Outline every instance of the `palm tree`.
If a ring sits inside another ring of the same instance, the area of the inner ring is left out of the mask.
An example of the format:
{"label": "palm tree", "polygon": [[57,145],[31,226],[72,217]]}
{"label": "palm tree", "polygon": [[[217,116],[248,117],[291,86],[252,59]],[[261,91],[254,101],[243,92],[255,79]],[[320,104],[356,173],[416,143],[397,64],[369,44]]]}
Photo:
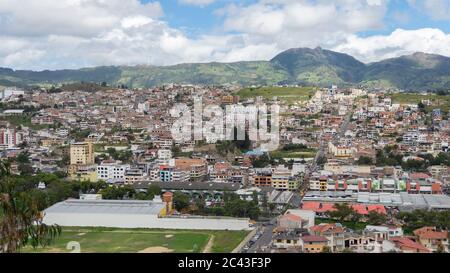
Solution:
{"label": "palm tree", "polygon": [[50,244],[61,233],[61,229],[58,225],[48,226],[43,223],[43,216],[39,209],[36,201],[28,193],[15,191],[13,182],[8,175],[9,171],[6,170],[4,164],[0,162],[0,172],[1,177],[0,184],[0,253],[14,253],[20,251],[21,248],[27,245],[30,245],[35,248],[40,246],[44,247]]}

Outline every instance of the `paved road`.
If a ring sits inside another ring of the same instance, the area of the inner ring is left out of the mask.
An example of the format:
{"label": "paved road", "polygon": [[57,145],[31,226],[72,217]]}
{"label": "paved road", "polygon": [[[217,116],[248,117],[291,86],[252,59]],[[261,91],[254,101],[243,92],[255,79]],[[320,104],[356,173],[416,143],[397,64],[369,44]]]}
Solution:
{"label": "paved road", "polygon": [[[271,223],[266,226],[261,226],[260,229],[262,232],[259,239],[254,243],[246,253],[258,253],[262,252],[262,249],[265,248],[270,247],[272,241],[273,231],[273,230],[276,226],[276,217],[269,222]],[[260,232],[256,233],[260,235]]]}
{"label": "paved road", "polygon": [[[262,249],[270,248],[273,234],[273,230],[276,226],[276,218],[273,218],[268,225],[264,226],[262,225],[258,226],[258,231],[256,234],[260,235],[259,239],[246,251],[243,252],[247,253],[259,253],[263,251]],[[308,186],[308,178],[310,174],[318,170],[318,161],[321,157],[325,156],[326,143],[321,140],[320,147],[313,162],[307,170],[305,176],[305,180],[302,184],[300,188],[300,193],[295,193],[294,197],[290,200],[290,204],[295,207],[299,207],[303,198],[302,194],[306,193]],[[339,138],[344,136],[347,130],[350,123],[353,112],[349,112],[349,114],[345,118],[333,140],[337,140]]]}

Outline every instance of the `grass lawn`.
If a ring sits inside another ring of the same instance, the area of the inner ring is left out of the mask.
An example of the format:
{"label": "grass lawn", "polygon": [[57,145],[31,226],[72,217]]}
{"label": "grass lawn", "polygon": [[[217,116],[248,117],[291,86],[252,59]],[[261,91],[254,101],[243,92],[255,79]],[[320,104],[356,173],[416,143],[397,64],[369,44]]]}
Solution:
{"label": "grass lawn", "polygon": [[426,109],[428,110],[432,110],[439,107],[442,111],[447,112],[450,110],[450,96],[446,96],[434,94],[423,95],[414,93],[395,93],[390,95],[394,103],[405,104],[419,104],[423,100],[430,100],[433,104]]}
{"label": "grass lawn", "polygon": [[9,122],[11,124],[15,126],[22,126],[31,128],[35,130],[39,130],[44,129],[50,127],[47,125],[35,125],[31,123],[31,117],[27,115],[23,115],[19,116],[8,116],[0,117],[0,120]]}
{"label": "grass lawn", "polygon": [[248,233],[245,231],[210,231],[166,230],[133,229],[93,228],[63,228],[62,234],[52,245],[45,248],[34,249],[30,247],[23,249],[23,252],[37,253],[66,253],[71,251],[65,248],[69,242],[77,242],[80,244],[82,253],[135,253],[139,252],[150,253],[170,252],[177,253],[202,253],[211,237],[214,236],[211,252],[230,253],[245,237]]}
{"label": "grass lawn", "polygon": [[287,151],[281,150],[270,152],[271,159],[272,158],[278,159],[285,158],[311,158],[316,156],[317,150],[315,149],[301,149],[303,150],[295,151]]}
{"label": "grass lawn", "polygon": [[260,96],[270,100],[274,97],[278,97],[281,100],[289,103],[293,103],[299,101],[306,101],[310,99],[316,93],[317,89],[313,87],[262,87],[258,88],[247,88],[240,90],[237,94],[243,99],[256,98],[254,97]]}

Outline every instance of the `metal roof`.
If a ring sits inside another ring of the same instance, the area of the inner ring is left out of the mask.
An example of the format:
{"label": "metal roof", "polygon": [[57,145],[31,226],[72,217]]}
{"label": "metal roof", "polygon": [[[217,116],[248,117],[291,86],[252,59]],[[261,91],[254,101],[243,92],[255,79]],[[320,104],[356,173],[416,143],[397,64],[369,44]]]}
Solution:
{"label": "metal roof", "polygon": [[72,200],[70,199],[56,204],[48,208],[43,212],[48,213],[66,213],[107,214],[138,214],[140,215],[145,214],[152,215],[159,214],[165,206],[165,204],[161,202],[125,200]]}

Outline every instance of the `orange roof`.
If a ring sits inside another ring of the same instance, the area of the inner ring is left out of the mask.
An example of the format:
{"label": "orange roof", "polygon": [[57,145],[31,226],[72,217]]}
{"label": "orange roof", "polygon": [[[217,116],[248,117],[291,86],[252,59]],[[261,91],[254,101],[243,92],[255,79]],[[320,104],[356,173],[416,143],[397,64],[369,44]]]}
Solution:
{"label": "orange roof", "polygon": [[381,205],[368,205],[367,208],[368,212],[374,211],[380,214],[388,215],[387,214],[387,212],[385,206]]}
{"label": "orange roof", "polygon": [[300,216],[289,213],[284,215],[283,215],[279,218],[284,218],[289,220],[292,221],[299,222],[303,219]]}
{"label": "orange roof", "polygon": [[363,215],[367,215],[368,213],[367,209],[365,205],[357,204],[353,205],[352,206],[353,210],[357,212],[359,214]]}
{"label": "orange roof", "polygon": [[304,202],[302,208],[302,209],[307,210],[311,210],[320,213],[326,212],[333,211],[335,210],[334,206],[335,205],[330,203],[312,202]]}
{"label": "orange roof", "polygon": [[435,227],[424,227],[413,231],[413,233],[417,236],[422,239],[447,239],[448,237],[448,231],[437,231]]}
{"label": "orange roof", "polygon": [[316,232],[322,234],[326,232],[330,231],[333,233],[340,233],[344,232],[344,230],[343,228],[338,226],[334,223],[329,224],[325,223],[323,223],[318,225],[310,227],[310,229],[311,231]]}
{"label": "orange roof", "polygon": [[221,171],[225,171],[233,167],[232,166],[230,163],[226,162],[222,163],[216,163],[214,167],[215,170],[219,172]]}
{"label": "orange roof", "polygon": [[[302,209],[307,210],[316,211],[314,212],[321,213],[335,211],[334,204],[332,203],[325,203],[310,201],[312,202],[304,202],[302,208]],[[359,214],[363,215],[367,215],[371,211],[375,211],[382,214],[387,214],[387,212],[384,206],[382,205],[370,205],[366,206],[362,204],[354,204],[350,206]]]}
{"label": "orange roof", "polygon": [[392,237],[391,240],[393,242],[400,248],[406,248],[424,252],[429,253],[430,251],[430,250],[421,244],[414,241],[410,239],[401,237]]}

